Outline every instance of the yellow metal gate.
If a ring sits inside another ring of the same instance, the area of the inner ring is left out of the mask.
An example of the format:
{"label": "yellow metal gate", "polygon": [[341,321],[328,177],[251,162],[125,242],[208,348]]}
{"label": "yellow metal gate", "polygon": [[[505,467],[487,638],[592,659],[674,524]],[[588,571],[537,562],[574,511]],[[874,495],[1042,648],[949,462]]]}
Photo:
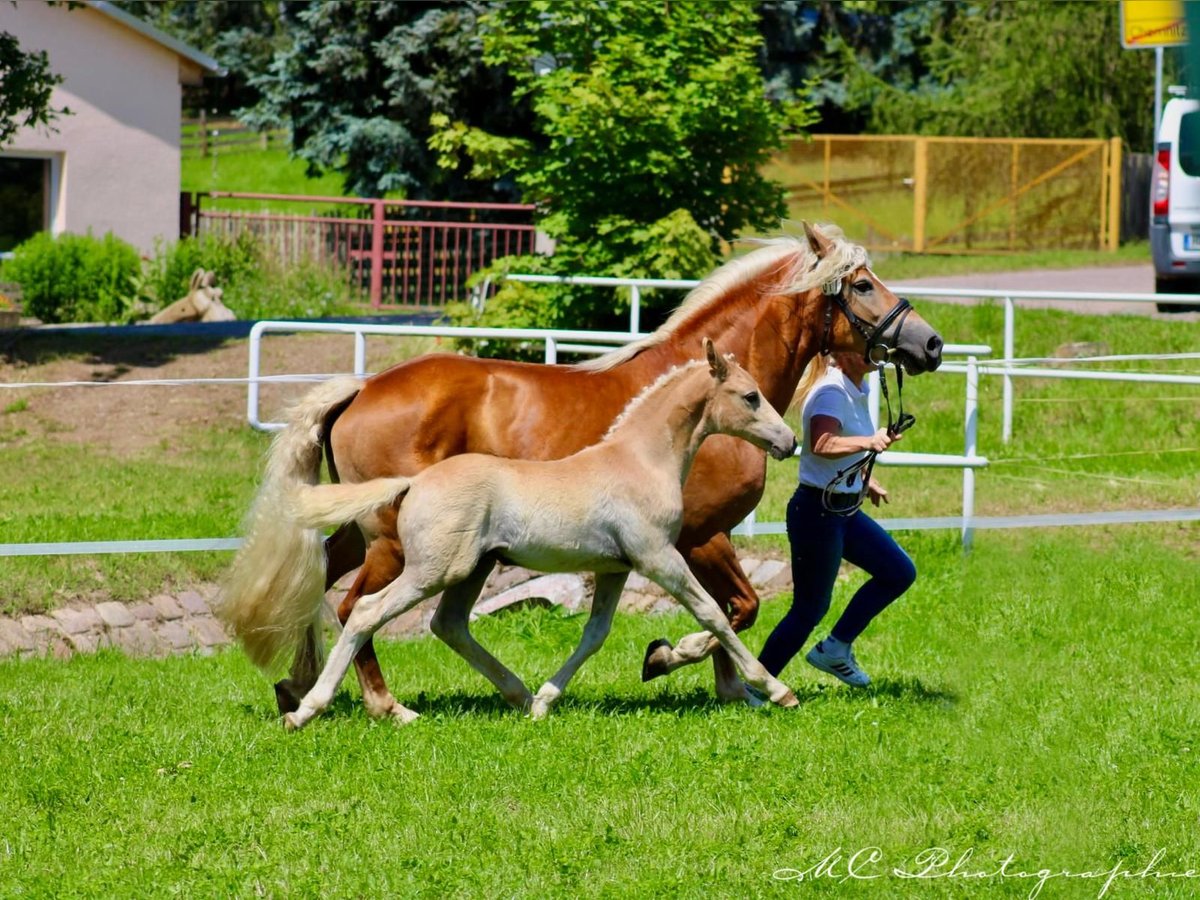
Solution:
{"label": "yellow metal gate", "polygon": [[974,138],[816,135],[809,140],[795,140],[772,161],[767,174],[786,185],[791,218],[837,222],[852,237],[874,250],[944,253],[998,253],[1045,249],[1085,248],[1115,250],[1119,239],[1121,146],[1119,140]]}

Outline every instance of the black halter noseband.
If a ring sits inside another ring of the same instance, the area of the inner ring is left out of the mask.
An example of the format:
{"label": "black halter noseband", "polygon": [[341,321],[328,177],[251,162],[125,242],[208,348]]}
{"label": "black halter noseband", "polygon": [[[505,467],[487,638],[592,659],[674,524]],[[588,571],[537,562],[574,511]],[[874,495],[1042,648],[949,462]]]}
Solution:
{"label": "black halter noseband", "polygon": [[[907,298],[902,298],[876,323],[866,323],[851,310],[844,293],[844,279],[821,285],[827,301],[821,351],[823,355],[829,353],[834,304],[839,307],[849,322],[865,339],[864,360],[878,369],[881,392],[887,405],[888,421],[887,429],[890,434],[897,435],[909,429],[915,422],[915,416],[904,411],[902,394],[903,378],[903,366],[895,362],[897,387],[898,415],[893,418],[886,375],[886,365],[896,354],[903,323],[912,308]],[[843,516],[852,515],[862,506],[878,452],[869,450],[864,457],[838,472],[825,488],[822,497],[823,506],[827,512]],[[832,495],[845,493],[833,489],[842,483],[851,488],[860,475],[861,479],[857,500],[852,506],[838,508]],[[889,345],[886,333],[894,322],[895,326]]]}

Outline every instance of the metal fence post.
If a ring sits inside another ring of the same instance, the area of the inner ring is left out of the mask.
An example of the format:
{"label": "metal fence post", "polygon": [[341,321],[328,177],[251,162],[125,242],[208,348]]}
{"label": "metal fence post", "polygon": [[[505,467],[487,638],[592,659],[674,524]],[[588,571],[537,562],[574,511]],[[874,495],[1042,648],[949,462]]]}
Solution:
{"label": "metal fence post", "polygon": [[546,336],[545,341],[545,363],[551,365],[557,363],[557,342],[552,336]]}
{"label": "metal fence post", "polygon": [[638,334],[640,327],[640,291],[638,286],[632,285],[630,288],[630,334]]}
{"label": "metal fence post", "polygon": [[382,200],[376,199],[372,204],[373,217],[370,262],[369,299],[372,306],[378,308],[382,301],[382,288],[384,233],[384,206]]}
{"label": "metal fence post", "polygon": [[366,338],[365,333],[360,330],[355,332],[354,337],[354,375],[366,375]]}
{"label": "metal fence post", "polygon": [[1015,306],[1012,297],[1004,297],[1004,323],[1003,346],[1004,363],[1003,386],[1002,415],[1002,442],[1006,444],[1011,440],[1012,434],[1013,404],[1013,383],[1010,360],[1014,358],[1014,336]]}
{"label": "metal fence post", "polygon": [[[967,360],[965,411],[965,428],[964,455],[969,458],[975,457],[977,449],[978,407],[978,375],[977,358],[971,355]],[[972,467],[968,466],[963,468],[963,505],[962,542],[964,551],[970,551],[973,539],[973,531],[972,520],[974,516],[975,496],[975,473]]]}

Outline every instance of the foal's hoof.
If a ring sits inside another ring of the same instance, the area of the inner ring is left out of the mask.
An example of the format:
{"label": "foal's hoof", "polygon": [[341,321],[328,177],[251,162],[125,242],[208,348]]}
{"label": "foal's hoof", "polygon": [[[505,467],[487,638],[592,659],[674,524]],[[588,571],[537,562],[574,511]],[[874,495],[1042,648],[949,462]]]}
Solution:
{"label": "foal's hoof", "polygon": [[673,645],[666,639],[657,639],[648,645],[643,661],[642,676],[642,681],[647,682],[655,678],[668,674],[669,670],[668,665]]}
{"label": "foal's hoof", "polygon": [[291,679],[285,679],[275,683],[274,688],[278,710],[281,715],[293,712],[298,709],[303,695],[295,692]]}
{"label": "foal's hoof", "polygon": [[785,708],[793,708],[799,706],[799,700],[791,690],[788,690],[783,696],[773,701],[779,706]]}

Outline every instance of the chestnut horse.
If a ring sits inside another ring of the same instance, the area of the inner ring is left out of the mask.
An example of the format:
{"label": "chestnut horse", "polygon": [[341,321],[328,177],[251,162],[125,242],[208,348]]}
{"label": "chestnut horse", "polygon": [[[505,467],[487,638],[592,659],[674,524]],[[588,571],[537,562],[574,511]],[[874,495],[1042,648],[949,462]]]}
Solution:
{"label": "chestnut horse", "polygon": [[[797,438],[776,410],[762,399],[757,384],[734,360],[721,357],[705,337],[705,358],[670,370],[630,402],[601,441],[562,459],[532,461],[464,453],[442,460],[413,477],[380,478],[362,482],[296,487],[290,515],[308,529],[355,520],[367,535],[374,535],[381,510],[388,510],[408,556],[402,574],[381,592],[359,598],[316,684],[284,721],[289,731],[301,727],[328,706],[359,648],[380,626],[422,600],[443,592],[432,622],[433,631],[497,687],[508,702],[538,718],[545,716],[583,662],[604,644],[628,571],[637,570],[675,596],[722,643],[745,679],[781,706],[797,706],[796,696],[758,662],[737,637],[716,602],[705,592],[674,546],[683,518],[682,486],[701,443],[713,433],[745,439],[781,460],[793,455]],[[469,634],[469,613],[497,559],[542,571],[592,570],[596,575],[591,615],[578,648],[536,694]],[[324,567],[318,546],[315,554],[295,565]],[[392,712],[399,722],[410,722],[417,714],[401,707]],[[278,520],[260,526],[278,528]]]}
{"label": "chestnut horse", "polygon": [[[807,363],[821,350],[866,352],[862,323],[875,326],[904,304],[871,272],[865,249],[846,240],[837,229],[805,227],[805,240],[778,238],[719,268],[695,288],[661,328],[645,338],[595,360],[572,366],[549,366],[439,354],[414,358],[363,381],[343,380],[316,387],[305,400],[306,419],[279,436],[251,513],[252,520],[277,518],[292,485],[317,482],[323,450],[334,481],[359,482],[381,477],[410,476],[447,457],[469,452],[529,460],[561,458],[598,441],[627,402],[666,371],[690,358],[701,337],[712,334],[720,351],[737,356],[777,411],[787,408]],[[270,540],[269,548],[239,554],[225,583],[224,617],[255,663],[271,672],[294,650],[290,677],[275,684],[280,712],[291,712],[316,681],[324,651],[316,615],[326,588],[361,564],[360,570],[337,612],[344,624],[361,596],[381,591],[401,573],[406,558],[393,521],[383,521],[368,546],[355,523],[343,525],[325,542],[327,569],[324,581],[300,574],[292,563],[318,537],[312,530],[264,529],[256,540]],[[764,488],[766,453],[738,439],[717,435],[704,443],[684,488],[684,519],[676,546],[701,584],[727,612],[736,631],[754,622],[760,602],[740,567],[728,533],[757,506]],[[942,339],[914,312],[890,326],[895,362],[914,375],[940,365]],[[665,653],[656,643],[657,673],[713,655],[719,696],[726,700],[747,698],[729,660],[710,635],[701,632]],[[382,678],[372,642],[367,639],[354,659],[366,707],[373,716],[389,716],[399,707]]]}

